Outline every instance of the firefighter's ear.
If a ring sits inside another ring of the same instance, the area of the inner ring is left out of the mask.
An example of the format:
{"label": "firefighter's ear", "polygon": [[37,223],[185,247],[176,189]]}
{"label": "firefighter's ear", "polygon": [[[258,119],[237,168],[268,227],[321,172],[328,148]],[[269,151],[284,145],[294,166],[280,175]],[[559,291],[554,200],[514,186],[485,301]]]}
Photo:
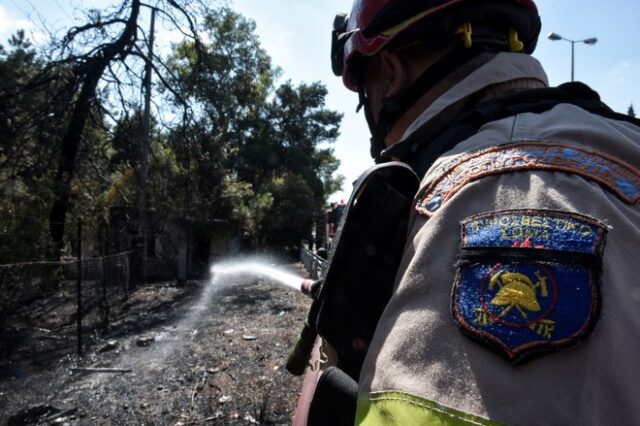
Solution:
{"label": "firefighter's ear", "polygon": [[384,50],[380,54],[381,64],[384,71],[384,74],[388,80],[388,89],[385,97],[389,97],[397,95],[404,92],[411,85],[411,76],[409,66],[397,52]]}

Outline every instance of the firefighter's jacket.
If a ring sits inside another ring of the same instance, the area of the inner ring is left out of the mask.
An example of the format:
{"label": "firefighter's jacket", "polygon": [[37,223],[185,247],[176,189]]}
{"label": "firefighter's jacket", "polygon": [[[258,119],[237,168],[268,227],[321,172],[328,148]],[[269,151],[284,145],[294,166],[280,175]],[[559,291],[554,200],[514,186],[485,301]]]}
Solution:
{"label": "firefighter's jacket", "polygon": [[[404,253],[391,298],[379,322],[360,376],[356,424],[481,424],[494,422],[510,424],[640,424],[640,406],[638,402],[640,338],[640,226],[640,129],[631,123],[595,115],[571,104],[559,104],[545,112],[520,114],[484,124],[479,131],[444,154],[426,172],[415,200]],[[451,109],[470,96],[491,98],[510,90],[543,87],[548,81],[540,64],[528,55],[499,53],[444,94],[415,121],[405,135],[441,119]]]}

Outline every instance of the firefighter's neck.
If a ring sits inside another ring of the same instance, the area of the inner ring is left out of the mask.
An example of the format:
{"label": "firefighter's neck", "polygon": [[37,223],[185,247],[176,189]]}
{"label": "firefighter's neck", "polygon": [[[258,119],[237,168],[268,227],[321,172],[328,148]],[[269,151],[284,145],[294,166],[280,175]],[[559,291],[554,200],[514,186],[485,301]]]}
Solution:
{"label": "firefighter's neck", "polygon": [[399,142],[410,125],[431,105],[453,85],[451,82],[444,81],[434,87],[426,93],[403,114],[400,117],[392,126],[389,130],[385,138],[385,145],[389,147]]}
{"label": "firefighter's neck", "polygon": [[[418,78],[430,67],[448,53],[449,49],[444,49],[439,51],[415,56],[402,55],[392,51],[383,51],[380,56],[380,65],[381,75],[383,87],[386,89],[384,95],[388,97],[400,94],[410,88],[414,81]],[[392,146],[400,140],[409,126],[432,104],[450,88],[457,83],[457,79],[444,79],[429,90],[402,114],[390,128],[385,138],[386,147]]]}

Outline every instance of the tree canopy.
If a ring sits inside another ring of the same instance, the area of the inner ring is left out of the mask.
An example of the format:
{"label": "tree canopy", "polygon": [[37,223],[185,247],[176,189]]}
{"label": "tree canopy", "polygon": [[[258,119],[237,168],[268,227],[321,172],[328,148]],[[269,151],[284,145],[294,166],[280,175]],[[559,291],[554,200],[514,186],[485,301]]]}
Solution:
{"label": "tree canopy", "polygon": [[[222,223],[229,232],[248,233],[265,246],[294,244],[310,233],[313,217],[321,212],[329,195],[340,187],[342,178],[334,176],[339,163],[330,146],[338,136],[341,116],[325,107],[326,88],[320,83],[280,82],[280,72],[260,44],[252,21],[223,6],[216,9],[196,8],[186,1],[158,0],[153,7],[185,34],[184,40],[163,54],[146,54],[149,35],[140,28],[140,13],[144,5],[138,0],[124,0],[108,13],[90,11],[86,24],[72,28],[49,49],[34,49],[21,31],[10,39],[6,48],[0,45],[0,188],[3,223],[0,229],[0,263],[60,256],[65,251],[63,242],[72,240],[68,224],[75,217],[83,216],[96,237],[109,220],[112,209],[124,210],[133,230],[139,223],[134,211],[139,205],[142,153],[146,122],[140,93],[145,67],[153,69],[156,108],[149,123],[149,148],[148,191],[142,208],[160,221],[182,220],[203,232],[214,232]],[[151,224],[148,232],[155,232],[160,224]]]}

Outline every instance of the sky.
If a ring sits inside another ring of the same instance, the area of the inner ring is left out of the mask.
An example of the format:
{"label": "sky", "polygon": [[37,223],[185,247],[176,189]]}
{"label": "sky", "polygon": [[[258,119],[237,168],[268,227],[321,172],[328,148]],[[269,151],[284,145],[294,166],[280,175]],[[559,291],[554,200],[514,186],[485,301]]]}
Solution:
{"label": "sky", "polygon": [[[346,178],[343,190],[331,197],[332,202],[348,198],[352,182],[373,163],[369,156],[369,133],[362,112],[356,115],[357,95],[347,90],[331,70],[329,57],[331,25],[337,12],[350,12],[351,0],[231,0],[230,7],[256,22],[256,31],[264,47],[283,72],[281,81],[290,80],[294,83],[321,81],[327,88],[326,107],[344,114],[340,136],[334,144],[335,155],[342,162],[338,172]],[[616,111],[626,112],[631,103],[640,114],[640,45],[636,44],[640,39],[640,0],[537,0],[537,4],[542,18],[542,31],[534,57],[541,61],[547,72],[551,86],[570,80],[571,64],[571,43],[564,41],[551,41],[545,37],[552,31],[568,39],[579,40],[597,36],[598,42],[592,46],[580,43],[575,45],[575,79],[584,82],[600,93],[603,100]],[[39,29],[68,27],[76,19],[82,22],[82,15],[78,9],[85,7],[103,7],[116,2],[112,0],[0,0],[0,40],[4,40],[19,28],[25,28],[37,42],[46,39]],[[173,34],[158,34],[158,43],[178,41]]]}

